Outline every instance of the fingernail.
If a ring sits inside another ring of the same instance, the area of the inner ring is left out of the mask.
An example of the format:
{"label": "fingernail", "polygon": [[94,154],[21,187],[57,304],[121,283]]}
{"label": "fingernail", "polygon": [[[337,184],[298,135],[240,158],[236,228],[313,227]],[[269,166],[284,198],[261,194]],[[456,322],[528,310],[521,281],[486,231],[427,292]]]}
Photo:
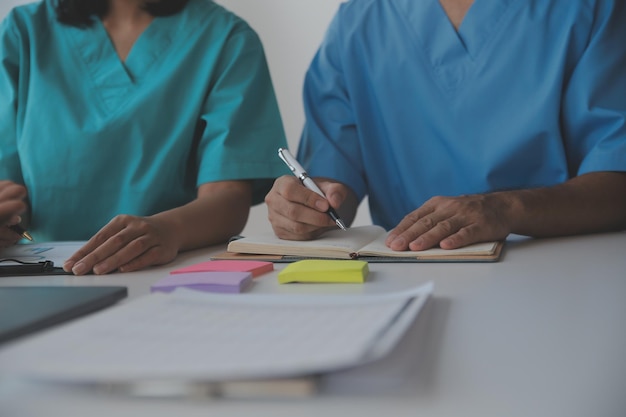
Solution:
{"label": "fingernail", "polygon": [[398,248],[405,248],[406,246],[406,240],[402,237],[398,237],[391,242],[391,246]]}
{"label": "fingernail", "polygon": [[72,266],[74,265],[72,261],[66,261],[62,266],[64,271],[68,272],[72,271]]}
{"label": "fingernail", "polygon": [[415,250],[421,250],[424,244],[424,242],[423,238],[419,237],[410,244],[410,249]]}
{"label": "fingernail", "polygon": [[326,203],[322,200],[316,200],[315,204],[316,208],[322,211],[324,211],[328,208],[327,207]]}
{"label": "fingernail", "polygon": [[439,245],[442,248],[450,248],[454,247],[454,243],[452,239],[447,238],[443,240],[442,240]]}
{"label": "fingernail", "polygon": [[75,275],[81,275],[85,273],[86,271],[86,266],[84,263],[80,262],[73,266],[72,271]]}

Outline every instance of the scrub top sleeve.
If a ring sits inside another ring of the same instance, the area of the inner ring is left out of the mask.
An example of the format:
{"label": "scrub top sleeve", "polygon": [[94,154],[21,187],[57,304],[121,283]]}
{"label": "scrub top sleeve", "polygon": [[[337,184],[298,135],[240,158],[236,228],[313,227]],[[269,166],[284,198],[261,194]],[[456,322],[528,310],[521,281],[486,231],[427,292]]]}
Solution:
{"label": "scrub top sleeve", "polygon": [[17,112],[19,101],[19,94],[18,87],[20,68],[20,51],[18,38],[15,29],[11,22],[11,14],[0,25],[0,180],[10,180],[20,184],[24,183],[21,172],[21,167],[17,147]]}
{"label": "scrub top sleeve", "polygon": [[358,132],[343,65],[341,49],[342,44],[341,21],[341,11],[335,15],[328,29],[325,38],[315,56],[306,74],[303,93],[305,117],[305,124],[298,149],[298,158],[311,176],[331,178],[350,187],[360,201],[366,193],[361,148]]}
{"label": "scrub top sleeve", "polygon": [[213,80],[203,107],[202,118],[206,123],[198,148],[198,185],[212,181],[255,179],[253,200],[255,204],[261,201],[276,177],[288,173],[277,155],[277,148],[286,146],[286,139],[274,91],[261,42],[254,31],[243,23],[231,35],[223,47],[215,70],[216,76]]}
{"label": "scrub top sleeve", "polygon": [[626,2],[620,1],[599,2],[587,47],[577,64],[566,87],[563,104],[563,125],[571,176],[598,171],[626,171],[626,44],[624,40],[626,36]]}

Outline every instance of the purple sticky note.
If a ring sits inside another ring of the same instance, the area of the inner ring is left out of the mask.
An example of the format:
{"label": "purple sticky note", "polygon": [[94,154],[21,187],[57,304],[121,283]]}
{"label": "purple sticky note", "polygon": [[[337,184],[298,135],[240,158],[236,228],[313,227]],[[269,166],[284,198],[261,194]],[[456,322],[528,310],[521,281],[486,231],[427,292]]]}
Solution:
{"label": "purple sticky note", "polygon": [[247,286],[252,282],[252,274],[249,272],[196,272],[192,273],[187,273],[170,275],[151,286],[152,292],[170,292],[179,287],[183,287],[195,290],[222,293],[238,293],[244,291]]}

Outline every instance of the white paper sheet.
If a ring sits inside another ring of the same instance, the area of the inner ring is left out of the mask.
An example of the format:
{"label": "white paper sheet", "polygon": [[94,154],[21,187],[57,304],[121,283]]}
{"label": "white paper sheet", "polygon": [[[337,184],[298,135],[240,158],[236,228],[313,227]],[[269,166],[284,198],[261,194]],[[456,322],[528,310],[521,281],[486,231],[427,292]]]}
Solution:
{"label": "white paper sheet", "polygon": [[[47,242],[41,243],[33,242],[35,243],[22,244],[9,247],[0,250],[0,259],[15,259],[24,262],[30,262],[34,263],[46,261],[53,261],[55,266],[61,267],[65,261],[87,242]],[[3,262],[5,265],[10,263]]]}
{"label": "white paper sheet", "polygon": [[391,350],[411,323],[432,291],[432,283],[406,292],[382,295],[332,296],[259,295],[255,294],[221,295],[182,290],[169,294],[151,294],[0,349],[0,374],[12,374],[26,377],[74,382],[125,382],[153,380],[178,380],[215,381],[294,376],[331,371],[378,359]]}

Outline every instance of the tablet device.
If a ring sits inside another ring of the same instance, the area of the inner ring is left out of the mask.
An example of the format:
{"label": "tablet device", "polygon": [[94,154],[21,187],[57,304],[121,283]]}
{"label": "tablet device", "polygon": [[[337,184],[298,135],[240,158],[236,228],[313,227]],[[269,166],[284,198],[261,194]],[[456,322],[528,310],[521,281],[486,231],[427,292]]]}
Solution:
{"label": "tablet device", "polygon": [[44,287],[34,286],[4,287],[0,285],[0,344],[14,339],[93,312],[113,304],[127,296],[127,288],[118,286],[48,286]]}

